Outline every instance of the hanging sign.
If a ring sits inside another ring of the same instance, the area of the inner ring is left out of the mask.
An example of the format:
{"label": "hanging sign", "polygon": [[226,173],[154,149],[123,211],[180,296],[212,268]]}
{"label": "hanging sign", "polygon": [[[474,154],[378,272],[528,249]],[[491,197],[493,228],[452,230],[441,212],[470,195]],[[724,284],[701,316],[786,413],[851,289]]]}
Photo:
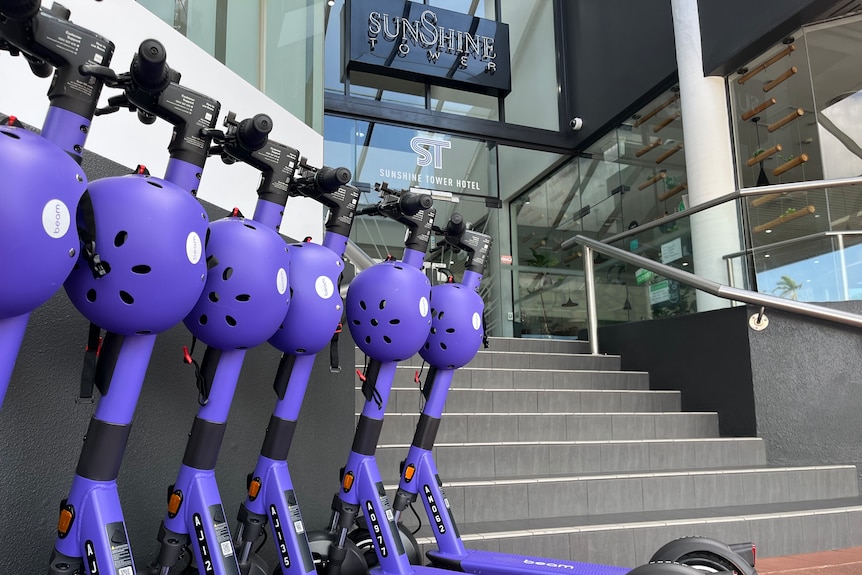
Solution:
{"label": "hanging sign", "polygon": [[345,3],[346,69],[382,75],[497,96],[503,96],[511,92],[511,78],[508,25],[494,21],[404,0],[354,0]]}

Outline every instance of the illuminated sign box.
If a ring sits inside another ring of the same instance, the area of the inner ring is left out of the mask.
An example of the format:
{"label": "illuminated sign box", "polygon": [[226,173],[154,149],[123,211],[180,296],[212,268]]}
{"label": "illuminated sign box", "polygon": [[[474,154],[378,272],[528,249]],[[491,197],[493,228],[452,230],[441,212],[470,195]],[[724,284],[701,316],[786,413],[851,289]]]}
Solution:
{"label": "illuminated sign box", "polygon": [[495,96],[504,96],[511,91],[511,78],[508,25],[484,19],[404,0],[352,0],[345,3],[346,32],[345,37],[347,69],[399,78]]}

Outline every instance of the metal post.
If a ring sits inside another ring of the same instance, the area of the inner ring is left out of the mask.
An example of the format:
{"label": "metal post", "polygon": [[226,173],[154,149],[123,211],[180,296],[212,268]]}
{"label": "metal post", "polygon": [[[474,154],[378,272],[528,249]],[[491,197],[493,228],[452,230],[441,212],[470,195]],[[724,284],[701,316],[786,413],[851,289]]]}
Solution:
{"label": "metal post", "polygon": [[843,234],[839,234],[835,237],[837,238],[839,258],[841,270],[843,297],[843,301],[850,301],[849,293],[849,289],[846,266],[845,249]]}
{"label": "metal post", "polygon": [[598,330],[598,323],[596,306],[595,283],[593,260],[593,250],[589,247],[583,244],[583,257],[584,265],[587,317],[589,337],[590,353],[593,355],[599,355]]}
{"label": "metal post", "polygon": [[[728,285],[732,287],[736,287],[735,284],[735,278],[733,262],[733,258],[726,258],[727,271]],[[732,307],[736,305],[736,302],[732,301],[730,303]]]}

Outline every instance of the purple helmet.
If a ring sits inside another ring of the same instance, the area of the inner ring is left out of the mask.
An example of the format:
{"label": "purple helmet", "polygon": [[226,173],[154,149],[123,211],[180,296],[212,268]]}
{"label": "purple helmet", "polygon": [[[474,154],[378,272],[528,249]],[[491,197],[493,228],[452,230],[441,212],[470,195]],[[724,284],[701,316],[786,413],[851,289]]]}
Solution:
{"label": "purple helmet", "polygon": [[439,368],[453,369],[461,367],[471,361],[481,346],[483,338],[482,317],[484,302],[477,292],[461,285],[452,283],[437,285],[431,288],[431,327],[429,336],[419,353],[430,365]]}
{"label": "purple helmet", "polygon": [[[138,174],[101,179],[91,183],[89,188],[96,225],[95,234],[96,251],[111,270],[102,277],[95,279],[85,258],[80,258],[65,284],[70,299],[77,309],[93,323],[111,332],[126,335],[138,333],[159,333],[181,321],[196,303],[204,286],[207,272],[202,238],[206,234],[208,221],[206,212],[194,197],[171,182],[153,177]],[[79,206],[78,221],[82,228],[86,225]]]}
{"label": "purple helmet", "polygon": [[349,328],[356,344],[368,356],[381,362],[405,360],[417,353],[427,339],[431,321],[429,313],[430,282],[420,270],[397,261],[387,261],[375,265],[359,273],[349,286],[346,301],[346,310]]}
{"label": "purple helmet", "polygon": [[275,347],[285,353],[296,355],[308,355],[315,354],[324,348],[331,340],[342,315],[343,303],[338,289],[339,277],[344,268],[342,259],[327,247],[308,242],[288,245],[291,256],[291,282],[292,302],[280,327],[268,341]]}
{"label": "purple helmet", "polygon": [[205,247],[208,257],[213,255],[217,263],[209,271],[205,287],[197,303],[184,321],[187,328],[207,345],[224,350],[254,347],[266,341],[279,327],[291,301],[288,277],[291,266],[291,258],[284,240],[275,230],[255,221],[238,217],[228,217],[210,224]]}
{"label": "purple helmet", "polygon": [[3,279],[0,283],[0,319],[19,316],[35,309],[48,300],[62,285],[75,263],[79,248],[79,239],[72,221],[72,214],[87,186],[87,180],[79,165],[66,153],[53,143],[23,128],[2,125],[0,129],[0,173],[4,182],[0,187],[0,201],[7,215],[0,227],[0,256],[6,269]]}

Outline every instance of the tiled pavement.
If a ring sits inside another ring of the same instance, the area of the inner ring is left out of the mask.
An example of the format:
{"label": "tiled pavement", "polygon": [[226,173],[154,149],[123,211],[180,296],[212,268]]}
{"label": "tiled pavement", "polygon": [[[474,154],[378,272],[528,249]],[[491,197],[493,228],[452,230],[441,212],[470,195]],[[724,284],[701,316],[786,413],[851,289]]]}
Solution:
{"label": "tiled pavement", "polygon": [[862,546],[847,549],[821,552],[790,556],[768,558],[757,561],[756,566],[759,575],[862,575]]}

